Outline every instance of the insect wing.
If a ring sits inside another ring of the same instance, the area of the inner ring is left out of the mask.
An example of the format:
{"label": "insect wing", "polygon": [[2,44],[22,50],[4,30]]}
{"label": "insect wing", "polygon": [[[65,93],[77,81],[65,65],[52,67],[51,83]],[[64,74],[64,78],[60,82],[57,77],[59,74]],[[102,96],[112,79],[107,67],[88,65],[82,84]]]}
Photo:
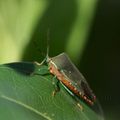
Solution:
{"label": "insect wing", "polygon": [[64,75],[67,79],[68,80],[69,80],[72,85],[80,92],[81,92],[82,95],[84,95],[93,101],[94,101],[95,97],[95,96],[92,92],[92,91],[89,86],[87,82],[83,76],[72,62],[67,55],[68,54],[63,53],[57,56],[52,58],[52,60],[60,71],[61,71],[62,75],[63,73]]}

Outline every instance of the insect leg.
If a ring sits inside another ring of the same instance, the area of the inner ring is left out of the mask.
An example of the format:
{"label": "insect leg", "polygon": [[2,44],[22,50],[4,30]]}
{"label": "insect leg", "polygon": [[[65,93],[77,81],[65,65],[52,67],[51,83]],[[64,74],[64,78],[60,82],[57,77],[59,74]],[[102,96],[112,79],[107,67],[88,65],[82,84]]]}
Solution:
{"label": "insect leg", "polygon": [[43,76],[51,74],[50,73],[47,65],[43,65],[39,66],[35,64],[34,66],[33,73],[32,71],[30,75],[32,76],[35,75],[39,75]]}
{"label": "insect leg", "polygon": [[75,100],[76,104],[80,109],[82,112],[83,110],[83,106],[80,104],[79,99],[74,95],[76,94],[74,94],[62,83],[61,83],[67,91],[69,94],[70,96],[71,94],[71,97]]}
{"label": "insect leg", "polygon": [[78,98],[74,95],[72,95],[70,94],[75,101],[77,103],[75,103],[80,110],[83,111],[83,107],[81,103],[80,103]]}
{"label": "insect leg", "polygon": [[76,102],[77,107],[82,111],[84,110],[82,105],[79,101],[79,99],[75,96],[73,97]]}
{"label": "insect leg", "polygon": [[43,65],[46,61],[46,56],[41,63],[40,63],[36,61],[34,61],[34,65],[35,64],[39,66]]}
{"label": "insect leg", "polygon": [[55,88],[56,89],[52,92],[52,96],[55,96],[57,92],[61,91],[60,90],[59,83],[60,82],[56,77],[55,75],[53,78],[53,81],[52,82]]}

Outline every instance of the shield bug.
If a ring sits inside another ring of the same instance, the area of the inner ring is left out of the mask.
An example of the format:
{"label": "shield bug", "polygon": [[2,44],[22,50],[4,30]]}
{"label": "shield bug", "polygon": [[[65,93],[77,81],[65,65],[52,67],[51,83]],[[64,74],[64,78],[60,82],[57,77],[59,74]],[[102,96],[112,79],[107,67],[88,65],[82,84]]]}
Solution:
{"label": "shield bug", "polygon": [[[83,76],[79,71],[76,66],[75,66],[67,55],[66,53],[62,53],[57,56],[51,58],[48,56],[49,50],[49,43],[48,45],[49,40],[48,38],[47,45],[47,53],[46,58],[38,65],[41,65],[46,62],[47,63],[49,67],[49,71],[52,75],[56,76],[57,80],[61,82],[64,87],[68,92],[69,93],[73,96],[76,96],[84,101],[90,105],[93,105],[96,100],[96,96],[94,95],[87,82]],[[49,39],[49,30],[47,36]]]}
{"label": "shield bug", "polygon": [[51,58],[47,57],[47,62],[49,66],[49,69],[50,73],[57,77],[57,78],[62,84],[68,92],[74,96],[75,95],[90,105],[93,105],[96,100],[96,96],[94,95],[87,82],[83,76],[72,62],[69,57],[68,57],[66,53],[62,53],[59,55]]}

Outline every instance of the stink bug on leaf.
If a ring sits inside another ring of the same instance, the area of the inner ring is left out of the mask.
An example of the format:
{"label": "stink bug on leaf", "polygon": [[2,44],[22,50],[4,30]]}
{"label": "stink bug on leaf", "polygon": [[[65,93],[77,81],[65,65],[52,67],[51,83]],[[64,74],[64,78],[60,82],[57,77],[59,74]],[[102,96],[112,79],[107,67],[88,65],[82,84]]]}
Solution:
{"label": "stink bug on leaf", "polygon": [[89,86],[87,82],[83,76],[76,67],[71,61],[67,55],[66,53],[63,53],[59,55],[51,58],[48,57],[47,60],[48,66],[49,64],[49,69],[50,73],[57,77],[58,80],[62,83],[65,88],[70,94],[75,95],[80,98],[86,102],[90,105],[93,105],[96,99],[96,98]]}
{"label": "stink bug on leaf", "polygon": [[[46,62],[47,63],[49,68],[49,72],[53,75],[59,80],[57,81],[60,81],[64,87],[68,92],[69,93],[73,96],[76,96],[84,101],[88,104],[92,106],[96,100],[96,96],[94,95],[87,82],[83,76],[72,62],[69,57],[68,57],[66,53],[61,53],[60,55],[53,57],[52,58],[48,57],[48,53],[47,56],[39,65],[41,65]],[[57,89],[55,92],[54,90],[54,94],[58,91]]]}
{"label": "stink bug on leaf", "polygon": [[[93,93],[84,77],[83,76],[72,62],[69,57],[68,57],[66,53],[62,53],[57,56],[51,58],[48,56],[49,50],[49,44],[47,44],[47,54],[46,57],[39,65],[41,65],[46,62],[48,64],[49,68],[49,72],[53,75],[59,80],[57,81],[60,81],[64,87],[68,92],[69,93],[73,96],[76,96],[84,101],[88,104],[92,106],[92,104],[93,106],[96,100],[96,96]],[[48,39],[47,43],[48,43],[49,39]],[[49,34],[49,31],[48,32]]]}

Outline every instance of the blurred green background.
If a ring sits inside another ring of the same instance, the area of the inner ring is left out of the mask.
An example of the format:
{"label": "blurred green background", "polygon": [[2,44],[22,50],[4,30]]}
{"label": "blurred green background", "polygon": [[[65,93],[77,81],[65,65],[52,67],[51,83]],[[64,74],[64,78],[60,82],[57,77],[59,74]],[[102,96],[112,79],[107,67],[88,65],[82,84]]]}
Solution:
{"label": "blurred green background", "polygon": [[[0,64],[4,63],[20,61],[41,61],[45,57],[47,45],[47,39],[49,39],[50,52],[49,55],[51,56],[55,56],[62,52],[66,52],[77,66],[86,78],[91,87],[96,94],[102,106],[105,116],[106,120],[119,120],[120,116],[119,114],[120,108],[120,96],[119,92],[120,80],[119,72],[120,64],[120,32],[120,0],[0,0]],[[47,34],[49,30],[49,35]]]}

